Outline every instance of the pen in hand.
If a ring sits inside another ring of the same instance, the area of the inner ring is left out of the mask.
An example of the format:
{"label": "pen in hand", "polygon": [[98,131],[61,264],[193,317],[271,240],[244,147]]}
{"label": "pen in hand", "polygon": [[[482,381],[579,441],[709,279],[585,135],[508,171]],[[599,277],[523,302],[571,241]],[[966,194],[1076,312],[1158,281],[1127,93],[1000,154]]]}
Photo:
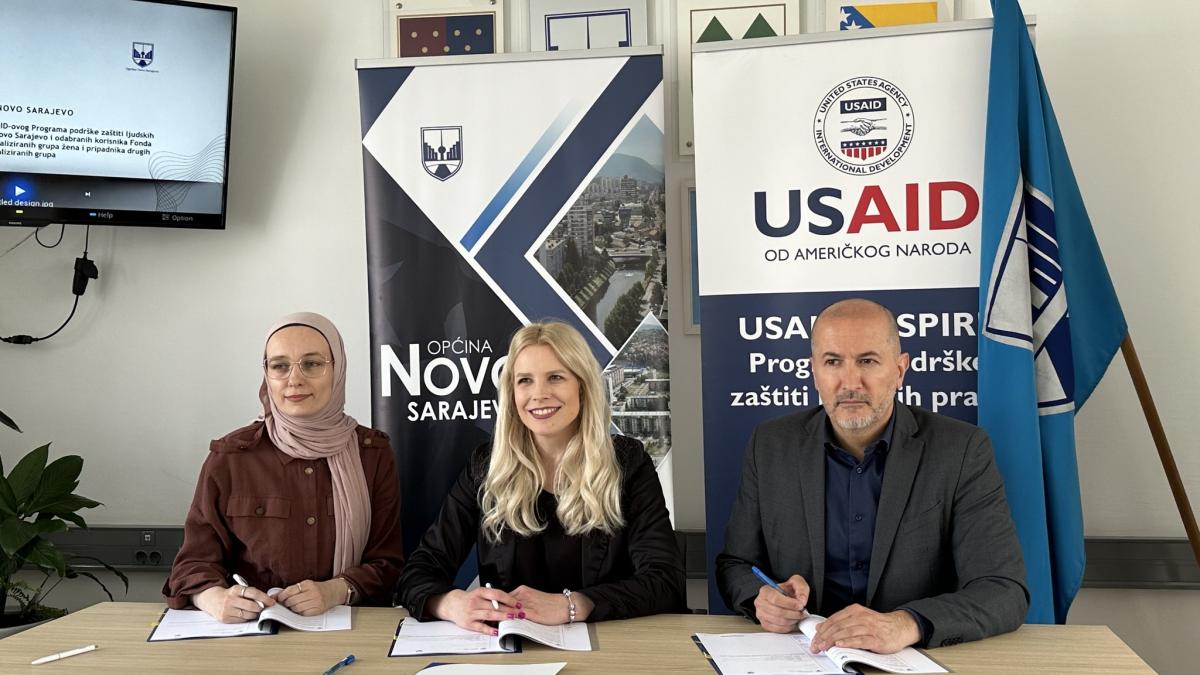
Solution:
{"label": "pen in hand", "polygon": [[[774,590],[788,597],[793,597],[792,594],[783,589],[780,585],[764,573],[761,569],[756,566],[752,566],[751,569],[755,576],[765,584]],[[804,615],[808,614],[807,610],[803,608]]]}
{"label": "pen in hand", "polygon": [[[494,599],[492,599],[491,602],[494,610],[499,610],[498,602]],[[493,588],[490,582],[485,584],[485,588],[491,589]]]}
{"label": "pen in hand", "polygon": [[[233,579],[236,583],[244,588],[248,588],[249,586],[245,579],[235,572],[232,576]],[[255,601],[261,609],[265,609],[265,606],[263,602],[256,600]]]}

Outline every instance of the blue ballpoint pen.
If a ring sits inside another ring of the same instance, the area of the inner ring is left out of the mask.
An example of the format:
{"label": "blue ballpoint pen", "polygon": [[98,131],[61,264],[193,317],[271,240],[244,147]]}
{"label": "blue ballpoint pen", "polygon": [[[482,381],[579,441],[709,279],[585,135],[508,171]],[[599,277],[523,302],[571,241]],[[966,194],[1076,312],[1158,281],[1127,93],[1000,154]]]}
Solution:
{"label": "blue ballpoint pen", "polygon": [[766,575],[761,569],[756,566],[752,566],[751,571],[766,585],[786,596],[790,597],[792,596],[781,588],[779,584]]}
{"label": "blue ballpoint pen", "polygon": [[351,664],[355,661],[355,657],[351,654],[325,671],[323,675],[331,675],[346,666]]}
{"label": "blue ballpoint pen", "polygon": [[[766,585],[780,593],[788,597],[794,597],[786,591],[776,582],[769,577],[760,569],[756,566],[752,566],[752,572]],[[805,609],[803,611],[806,616],[809,612]]]}

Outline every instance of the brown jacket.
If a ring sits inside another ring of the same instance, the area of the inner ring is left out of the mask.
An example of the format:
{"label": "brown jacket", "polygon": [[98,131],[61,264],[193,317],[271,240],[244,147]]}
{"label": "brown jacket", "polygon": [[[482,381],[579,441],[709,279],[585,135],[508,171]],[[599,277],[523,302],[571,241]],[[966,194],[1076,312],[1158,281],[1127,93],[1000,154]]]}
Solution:
{"label": "brown jacket", "polygon": [[[309,579],[321,581],[331,578],[335,533],[332,481],[327,461],[295,459],[276,449],[259,421],[212,442],[185,523],[184,541],[162,592],[171,608],[189,607],[191,596],[215,585],[227,586],[235,572],[263,591]],[[360,603],[390,606],[392,591],[403,565],[399,490],[394,458],[386,434],[359,425],[360,454],[372,504],[371,525],[361,564],[343,571],[342,575],[355,587]]]}

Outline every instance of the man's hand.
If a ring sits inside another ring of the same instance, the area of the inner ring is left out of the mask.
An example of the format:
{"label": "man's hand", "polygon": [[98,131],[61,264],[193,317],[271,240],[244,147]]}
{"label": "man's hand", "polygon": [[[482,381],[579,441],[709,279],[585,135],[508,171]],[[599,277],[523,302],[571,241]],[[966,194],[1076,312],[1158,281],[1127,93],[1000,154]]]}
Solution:
{"label": "man's hand", "polygon": [[795,630],[801,620],[807,616],[805,608],[810,591],[807,583],[800,575],[794,575],[779,585],[788,595],[782,594],[768,586],[763,585],[754,601],[756,618],[768,632],[789,633]]}
{"label": "man's hand", "polygon": [[864,649],[883,654],[891,654],[920,641],[920,628],[911,614],[903,609],[887,613],[880,613],[855,603],[834,614],[818,626],[812,641],[812,651],[816,653],[834,646]]}

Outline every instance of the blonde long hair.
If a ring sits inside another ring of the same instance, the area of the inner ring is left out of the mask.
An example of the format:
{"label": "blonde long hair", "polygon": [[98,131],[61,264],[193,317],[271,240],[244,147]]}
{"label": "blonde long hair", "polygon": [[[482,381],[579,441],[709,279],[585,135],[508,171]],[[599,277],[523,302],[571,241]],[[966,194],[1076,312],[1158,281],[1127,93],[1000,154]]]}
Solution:
{"label": "blonde long hair", "polygon": [[[505,367],[500,378],[498,416],[494,432],[492,452],[486,478],[481,487],[482,529],[491,541],[498,542],[505,528],[526,537],[542,532],[547,525],[536,517],[536,500],[544,486],[552,484],[558,499],[557,516],[567,534],[577,535],[596,530],[610,534],[624,525],[620,501],[621,474],[609,430],[612,414],[604,396],[600,368],[582,335],[573,327],[561,322],[532,323],[518,330],[511,339]],[[580,411],[576,433],[569,441],[555,476],[544,476],[532,434],[519,418],[515,403],[513,363],[522,350],[535,344],[551,347],[560,362],[578,379],[580,387]]]}

